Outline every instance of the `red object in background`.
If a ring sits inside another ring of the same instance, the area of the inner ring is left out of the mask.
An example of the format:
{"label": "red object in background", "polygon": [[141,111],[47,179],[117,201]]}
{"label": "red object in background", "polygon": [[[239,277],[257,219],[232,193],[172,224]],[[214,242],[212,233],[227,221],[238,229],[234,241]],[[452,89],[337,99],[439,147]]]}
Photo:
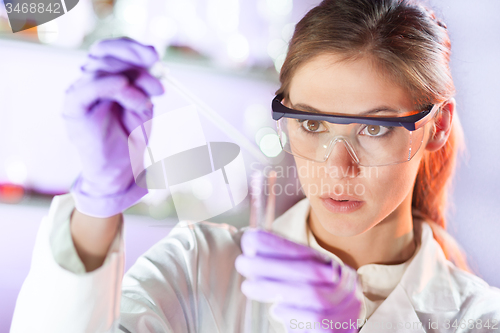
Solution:
{"label": "red object in background", "polygon": [[9,203],[16,203],[20,202],[23,198],[25,194],[25,190],[22,186],[13,184],[9,184],[8,183],[4,184],[0,184],[0,202]]}

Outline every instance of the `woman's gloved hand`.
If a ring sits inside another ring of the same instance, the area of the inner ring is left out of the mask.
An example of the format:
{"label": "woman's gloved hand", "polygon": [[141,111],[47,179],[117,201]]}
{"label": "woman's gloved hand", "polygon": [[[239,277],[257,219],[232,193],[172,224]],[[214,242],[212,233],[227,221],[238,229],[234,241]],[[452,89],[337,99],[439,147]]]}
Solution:
{"label": "woman's gloved hand", "polygon": [[[248,298],[267,303],[274,302],[273,314],[283,322],[289,332],[357,332],[357,320],[360,313],[362,293],[357,282],[356,272],[350,267],[341,265],[311,248],[288,240],[270,232],[250,229],[245,232],[241,240],[242,254],[236,259],[236,270],[246,278],[242,285],[242,291]],[[316,322],[316,329],[308,329],[307,323],[311,323],[313,328]]]}
{"label": "woman's gloved hand", "polygon": [[135,185],[128,149],[128,137],[134,129],[153,117],[153,105],[149,97],[164,94],[164,89],[159,80],[148,73],[148,69],[158,61],[158,54],[152,46],[146,46],[126,37],[101,41],[91,47],[87,63],[82,68],[83,76],[67,89],[64,105],[63,116],[70,139],[76,147],[82,161],[82,171],[71,189],[78,211],[90,216],[99,217],[109,217],[122,212],[136,202],[146,194],[148,190]]}

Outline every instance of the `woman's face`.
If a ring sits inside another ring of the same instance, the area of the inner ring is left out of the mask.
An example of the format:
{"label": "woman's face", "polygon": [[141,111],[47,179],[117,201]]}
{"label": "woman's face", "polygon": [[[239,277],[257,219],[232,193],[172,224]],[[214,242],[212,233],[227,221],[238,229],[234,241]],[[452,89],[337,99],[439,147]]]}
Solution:
{"label": "woman's face", "polygon": [[[389,221],[398,220],[398,216],[411,214],[411,194],[421,158],[427,141],[430,123],[424,129],[424,141],[416,155],[408,162],[393,165],[377,167],[364,167],[357,165],[347,151],[343,142],[337,142],[326,162],[318,163],[295,157],[299,178],[303,189],[311,204],[310,223],[320,223],[321,228],[336,236],[351,237],[365,232],[384,220]],[[362,58],[352,61],[340,61],[337,55],[325,54],[314,58],[298,68],[293,77],[290,86],[289,99],[284,102],[288,107],[306,111],[310,107],[325,113],[339,113],[356,115],[374,109],[391,109],[403,112],[413,111],[415,107],[409,95],[400,87],[379,73],[368,58]],[[332,199],[349,201],[343,203]]]}

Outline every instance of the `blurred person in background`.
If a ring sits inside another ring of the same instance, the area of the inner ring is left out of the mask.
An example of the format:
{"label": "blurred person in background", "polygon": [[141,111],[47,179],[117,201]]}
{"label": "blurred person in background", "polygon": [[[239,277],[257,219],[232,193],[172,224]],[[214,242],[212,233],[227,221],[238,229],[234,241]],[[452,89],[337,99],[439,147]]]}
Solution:
{"label": "blurred person in background", "polygon": [[[246,298],[274,304],[264,316],[269,332],[376,332],[382,327],[396,331],[485,332],[497,329],[500,318],[500,291],[469,272],[465,257],[456,242],[447,234],[445,216],[446,196],[462,137],[454,98],[454,86],[449,67],[450,43],[445,24],[418,2],[402,0],[326,0],[310,11],[296,26],[280,76],[281,86],[273,103],[273,115],[278,121],[282,147],[294,156],[306,197],[274,221],[271,232],[204,223],[190,224],[179,223],[166,238],[147,251],[124,276],[123,212],[148,192],[135,184],[130,164],[127,140],[131,131],[153,117],[151,97],[165,93],[161,83],[148,72],[159,59],[154,48],[125,38],[102,41],[92,47],[81,79],[68,88],[63,115],[71,138],[81,155],[83,170],[69,194],[55,197],[38,233],[31,269],[18,298],[11,332],[244,332]],[[375,166],[376,176],[366,173]]]}

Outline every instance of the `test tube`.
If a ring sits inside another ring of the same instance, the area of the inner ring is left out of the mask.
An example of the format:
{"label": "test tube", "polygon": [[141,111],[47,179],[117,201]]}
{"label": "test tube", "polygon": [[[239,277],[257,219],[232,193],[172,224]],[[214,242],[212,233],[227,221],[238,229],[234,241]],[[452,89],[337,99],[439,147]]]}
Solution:
{"label": "test tube", "polygon": [[[264,175],[261,171],[256,171],[251,175],[250,188],[251,207],[250,214],[250,227],[262,229],[267,231],[271,229],[271,225],[274,220],[275,210],[275,197],[273,188],[276,180],[276,173],[274,170],[270,172],[268,179],[268,185],[269,193],[264,215],[264,199],[265,195],[264,190],[265,188]],[[247,299],[245,317],[245,333],[263,333],[268,331],[268,309],[267,304]]]}

